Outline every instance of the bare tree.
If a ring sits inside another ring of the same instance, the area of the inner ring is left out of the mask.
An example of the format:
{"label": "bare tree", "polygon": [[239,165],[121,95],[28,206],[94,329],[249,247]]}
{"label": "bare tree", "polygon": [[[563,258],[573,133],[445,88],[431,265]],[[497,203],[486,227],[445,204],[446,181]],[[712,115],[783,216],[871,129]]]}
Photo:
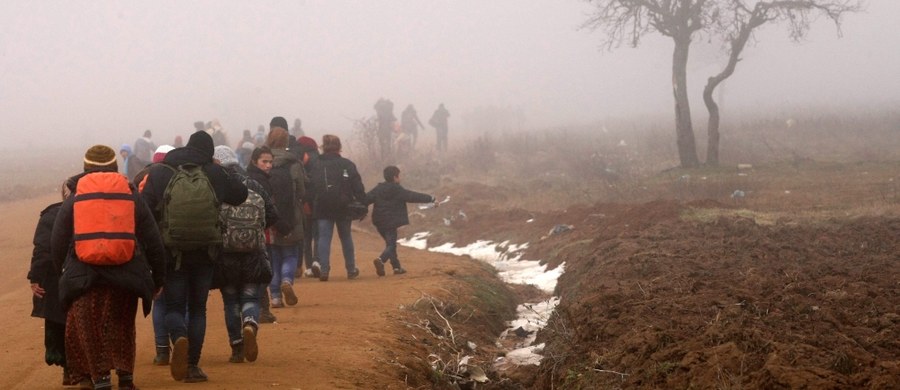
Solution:
{"label": "bare tree", "polygon": [[676,120],[676,137],[681,167],[689,168],[699,166],[699,161],[697,155],[687,88],[687,63],[691,42],[695,33],[704,29],[709,19],[707,15],[707,3],[714,0],[588,0],[596,6],[596,10],[583,26],[595,30],[602,30],[605,34],[604,44],[608,50],[625,42],[634,47],[638,46],[642,37],[646,34],[655,32],[673,39],[674,46],[672,70]]}
{"label": "bare tree", "polygon": [[768,23],[787,22],[792,40],[798,41],[804,37],[815,18],[823,15],[833,21],[840,35],[841,18],[847,13],[860,11],[862,5],[859,0],[811,0],[777,1],[718,0],[708,4],[712,16],[707,27],[726,41],[726,49],[729,55],[727,63],[721,72],[709,78],[703,92],[703,99],[709,113],[708,124],[707,165],[719,165],[720,116],[719,107],[713,96],[715,89],[734,73],[742,52],[753,35],[755,29]]}

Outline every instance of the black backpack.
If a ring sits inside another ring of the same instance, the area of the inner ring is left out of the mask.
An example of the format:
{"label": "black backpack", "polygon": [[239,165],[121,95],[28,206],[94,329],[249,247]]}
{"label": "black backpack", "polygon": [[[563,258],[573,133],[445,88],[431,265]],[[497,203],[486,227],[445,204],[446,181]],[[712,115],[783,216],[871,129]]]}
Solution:
{"label": "black backpack", "polygon": [[276,230],[282,235],[286,235],[290,234],[294,227],[295,215],[294,216],[296,198],[294,188],[294,180],[291,174],[291,168],[297,161],[271,168],[269,181],[272,187],[272,197],[278,211],[279,219],[275,226]]}
{"label": "black backpack", "polygon": [[349,204],[353,201],[353,197],[350,173],[349,168],[338,159],[323,159],[319,158],[313,167],[311,174],[311,182],[316,192],[314,196],[314,203],[317,210],[322,213],[334,215],[344,215]]}

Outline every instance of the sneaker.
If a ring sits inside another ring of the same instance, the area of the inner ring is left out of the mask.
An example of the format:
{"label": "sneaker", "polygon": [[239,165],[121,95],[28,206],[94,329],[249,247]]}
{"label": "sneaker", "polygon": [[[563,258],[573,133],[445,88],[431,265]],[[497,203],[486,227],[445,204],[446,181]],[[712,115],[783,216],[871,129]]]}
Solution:
{"label": "sneaker", "polygon": [[312,278],[316,276],[313,273],[312,269],[308,268],[304,271],[303,275],[308,278]]}
{"label": "sneaker", "polygon": [[271,308],[282,308],[285,306],[281,299],[282,298],[273,298],[270,305]]}
{"label": "sneaker", "polygon": [[235,344],[231,344],[232,354],[229,360],[230,363],[243,363],[245,358],[244,345],[241,341],[240,343]]}
{"label": "sneaker", "polygon": [[376,274],[381,277],[381,276],[385,276],[385,269],[383,261],[379,258],[377,258],[373,260],[373,264],[374,264],[376,270]]}
{"label": "sneaker", "polygon": [[348,279],[352,280],[357,278],[359,276],[359,272],[360,273],[358,268],[353,268],[355,269],[349,272],[348,273]]}
{"label": "sneaker", "polygon": [[162,366],[169,365],[170,355],[170,350],[169,346],[161,347],[157,346],[156,351],[157,353],[153,360],[153,365],[158,366]]}
{"label": "sneaker", "polygon": [[289,306],[295,306],[298,302],[297,296],[296,296],[292,287],[292,284],[286,281],[282,281],[281,286],[280,285],[285,305],[286,304]]}
{"label": "sneaker", "polygon": [[184,380],[188,373],[188,339],[185,337],[179,337],[175,342],[171,353],[170,372],[173,378],[177,381]]}
{"label": "sneaker", "polygon": [[208,376],[198,367],[200,366],[192,365],[188,367],[186,378],[185,376],[184,381],[186,383],[191,383],[204,382],[208,381]]}
{"label": "sneaker", "polygon": [[275,323],[277,320],[276,316],[273,314],[268,310],[261,310],[259,317],[259,322],[262,323]]}
{"label": "sneaker", "polygon": [[394,275],[399,275],[407,273],[407,272],[405,269],[401,268],[394,268],[393,271]]}
{"label": "sneaker", "polygon": [[242,330],[243,343],[244,347],[243,352],[244,352],[244,356],[248,362],[253,362],[257,359],[258,353],[258,346],[256,338],[256,334],[257,330],[252,323],[245,323]]}
{"label": "sneaker", "polygon": [[[314,277],[321,278],[322,273],[321,271],[321,267],[318,261],[314,261],[312,264],[310,269],[313,276]],[[326,281],[327,279],[327,274],[326,276]]]}
{"label": "sneaker", "polygon": [[327,282],[329,278],[329,277],[328,273],[323,273],[325,272],[321,273],[320,272],[319,280],[323,282]]}

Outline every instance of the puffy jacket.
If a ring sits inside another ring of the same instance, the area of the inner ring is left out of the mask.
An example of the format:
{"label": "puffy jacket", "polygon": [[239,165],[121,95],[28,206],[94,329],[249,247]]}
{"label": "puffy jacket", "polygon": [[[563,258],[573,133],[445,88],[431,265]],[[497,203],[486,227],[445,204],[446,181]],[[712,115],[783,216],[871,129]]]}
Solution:
{"label": "puffy jacket", "polygon": [[[74,219],[74,196],[68,198],[62,204],[52,230],[51,243],[51,256],[55,269],[61,273],[59,284],[59,296],[61,304],[66,307],[76,298],[98,283],[119,287],[131,292],[136,296],[142,298],[144,315],[149,314],[154,291],[164,284],[166,269],[166,255],[161,236],[152,213],[142,197],[137,195],[137,191],[132,186],[135,202],[135,233],[138,245],[135,250],[134,258],[124,264],[111,266],[95,266],[80,262],[73,249]],[[79,179],[94,172],[90,171],[69,179],[67,185],[74,194]]]}
{"label": "puffy jacket", "polygon": [[400,184],[391,182],[381,182],[366,195],[364,204],[374,204],[372,215],[372,222],[377,228],[388,229],[396,228],[409,224],[407,207],[407,203],[428,203],[436,201],[433,196],[408,190],[402,187]]}

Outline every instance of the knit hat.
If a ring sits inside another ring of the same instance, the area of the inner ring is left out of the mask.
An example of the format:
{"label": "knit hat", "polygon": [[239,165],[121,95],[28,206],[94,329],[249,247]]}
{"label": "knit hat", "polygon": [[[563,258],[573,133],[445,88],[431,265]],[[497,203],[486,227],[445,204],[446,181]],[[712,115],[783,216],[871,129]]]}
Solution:
{"label": "knit hat", "polygon": [[157,163],[162,162],[166,154],[170,151],[174,149],[174,147],[170,145],[160,145],[156,150],[152,158],[152,163]]}
{"label": "knit hat", "polygon": [[282,117],[278,116],[277,117],[273,117],[271,121],[270,122],[270,129],[275,127],[279,127],[283,129],[288,130],[288,125],[286,119]]}
{"label": "knit hat", "polygon": [[214,148],[214,153],[213,158],[218,161],[220,165],[225,166],[234,165],[238,164],[237,156],[233,150],[229,146],[221,145]]}
{"label": "knit hat", "polygon": [[186,147],[190,147],[202,152],[203,155],[207,157],[212,158],[214,151],[214,144],[212,138],[208,133],[204,132],[194,132],[190,137]]}
{"label": "knit hat", "polygon": [[314,149],[318,149],[318,147],[317,142],[312,138],[307,136],[303,136],[298,139],[299,144],[308,148]]}
{"label": "knit hat", "polygon": [[84,171],[101,169],[118,171],[116,152],[110,147],[103,145],[94,145],[86,151],[84,158]]}
{"label": "knit hat", "polygon": [[133,154],[131,146],[128,144],[123,144],[120,148],[120,152],[123,151],[127,151],[129,155],[131,155]]}

